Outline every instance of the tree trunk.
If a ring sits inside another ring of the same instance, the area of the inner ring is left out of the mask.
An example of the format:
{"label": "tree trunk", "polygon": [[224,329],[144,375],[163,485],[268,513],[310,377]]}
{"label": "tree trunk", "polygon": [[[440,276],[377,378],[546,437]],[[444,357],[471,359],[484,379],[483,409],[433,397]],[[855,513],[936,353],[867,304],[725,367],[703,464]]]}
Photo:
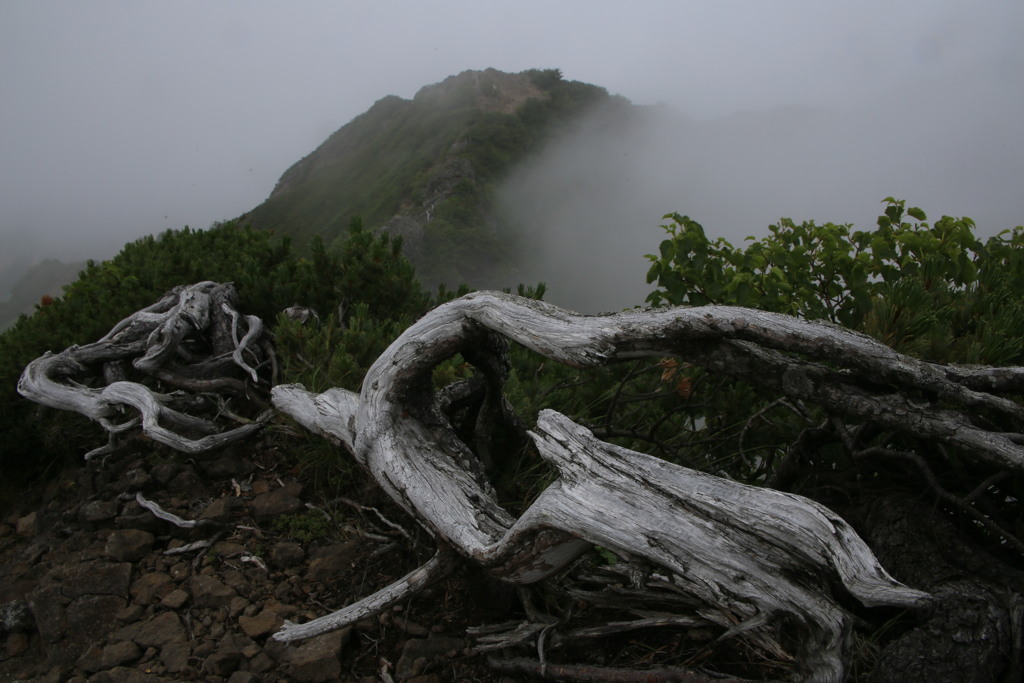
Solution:
{"label": "tree trunk", "polygon": [[[978,459],[1020,471],[1024,453],[1012,435],[987,430],[971,421],[971,407],[1019,418],[1020,406],[976,389],[985,373],[963,373],[907,358],[865,336],[831,325],[746,309],[718,307],[632,311],[610,316],[582,317],[542,303],[494,293],[475,293],[437,308],[406,331],[368,371],[360,395],[336,389],[317,396],[293,385],[274,388],[274,406],[310,429],[346,446],[397,503],[416,517],[440,542],[507,581],[528,584],[553,574],[595,543],[627,557],[644,558],[673,583],[710,608],[700,613],[767,648],[786,642],[796,649],[801,675],[813,680],[842,680],[851,622],[835,586],[868,605],[922,606],[928,595],[892,580],[851,527],[829,509],[797,495],[744,485],[688,469],[597,440],[591,432],[554,411],[542,411],[531,437],[540,454],[558,468],[559,478],[516,520],[497,504],[476,455],[457,438],[429,388],[432,368],[459,352],[500,386],[499,363],[485,362],[500,350],[496,332],[556,361],[585,368],[641,356],[678,356],[795,399],[813,400],[831,412],[972,448]],[[931,392],[947,405],[941,411],[891,390],[894,385]],[[291,624],[275,637],[288,641],[299,632]],[[318,632],[307,623],[303,635]]]}
{"label": "tree trunk", "polygon": [[[197,454],[250,436],[273,414],[268,409],[252,419],[235,419],[235,425],[225,428],[225,419],[204,418],[189,412],[203,409],[207,402],[194,394],[219,393],[222,405],[232,396],[245,402],[238,409],[244,411],[247,403],[262,408],[272,379],[273,356],[264,338],[262,322],[256,316],[241,317],[235,309],[237,294],[233,285],[203,282],[173,289],[159,301],[119,322],[107,335],[92,344],[71,347],[58,354],[48,353],[28,364],[18,382],[18,393],[44,406],[77,412],[100,423],[110,434],[112,442],[85,455],[87,459],[107,451],[114,446],[114,438],[138,428],[151,439],[183,452]],[[191,395],[158,391],[157,385],[195,392]],[[123,419],[124,407],[134,408],[139,417]],[[125,381],[129,366],[140,381]]]}

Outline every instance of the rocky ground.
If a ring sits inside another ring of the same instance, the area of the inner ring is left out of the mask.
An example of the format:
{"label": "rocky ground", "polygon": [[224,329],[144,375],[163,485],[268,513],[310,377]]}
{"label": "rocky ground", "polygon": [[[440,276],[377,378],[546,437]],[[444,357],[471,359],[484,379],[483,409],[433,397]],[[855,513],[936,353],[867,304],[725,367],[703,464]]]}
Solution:
{"label": "rocky ground", "polygon": [[[423,535],[363,479],[348,499],[322,500],[294,467],[272,450],[190,460],[140,444],[103,462],[90,462],[51,483],[38,502],[10,512],[0,527],[0,681],[109,682],[184,680],[244,682],[255,681],[512,681],[490,670],[483,655],[471,653],[466,627],[510,618],[516,611],[516,593],[469,567],[421,595],[379,617],[296,644],[281,644],[269,638],[285,620],[305,621],[341,607],[390,583],[430,557],[434,549]],[[201,522],[189,529],[161,519],[143,505],[149,501],[184,520]],[[195,547],[196,541],[213,541],[207,547]]]}

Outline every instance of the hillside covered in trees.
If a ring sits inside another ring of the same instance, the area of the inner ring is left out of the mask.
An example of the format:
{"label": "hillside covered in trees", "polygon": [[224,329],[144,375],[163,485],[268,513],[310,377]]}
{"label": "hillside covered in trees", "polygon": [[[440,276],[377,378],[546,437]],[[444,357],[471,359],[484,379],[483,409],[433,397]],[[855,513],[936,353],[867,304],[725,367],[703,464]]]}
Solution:
{"label": "hillside covered in trees", "polygon": [[300,247],[317,235],[328,245],[341,242],[352,219],[358,215],[367,228],[402,237],[405,254],[416,267],[421,280],[429,285],[467,283],[473,286],[507,286],[513,282],[515,268],[528,254],[509,225],[503,225],[495,201],[496,188],[509,170],[568,129],[595,106],[618,107],[625,113],[632,105],[597,86],[563,79],[556,68],[512,74],[491,70],[465,72],[421,89],[411,101],[389,95],[331,135],[322,145],[286,171],[267,200],[239,219],[242,224],[290,235]]}

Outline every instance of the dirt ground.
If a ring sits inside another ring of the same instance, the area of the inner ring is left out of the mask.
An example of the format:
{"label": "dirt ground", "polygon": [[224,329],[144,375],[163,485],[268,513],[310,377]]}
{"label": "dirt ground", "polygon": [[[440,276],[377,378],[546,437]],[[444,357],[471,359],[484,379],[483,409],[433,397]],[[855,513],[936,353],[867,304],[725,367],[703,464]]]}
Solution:
{"label": "dirt ground", "polygon": [[[26,491],[23,501],[0,520],[0,681],[123,681],[196,680],[247,683],[253,681],[408,681],[413,682],[555,680],[719,680],[720,676],[785,677],[787,664],[767,662],[728,643],[717,643],[709,629],[658,628],[602,637],[566,639],[567,632],[625,617],[572,598],[559,578],[524,590],[499,582],[467,562],[445,580],[377,616],[309,641],[284,645],[271,638],[284,621],[305,622],[360,600],[426,562],[435,550],[430,538],[380,492],[368,477],[350,469],[345,487],[326,483],[322,470],[298,467],[294,459],[273,448],[242,449],[191,460],[141,441],[115,455],[70,469],[41,491]],[[526,628],[521,644],[485,651],[491,631],[507,633]],[[179,519],[181,525],[155,515],[152,505]]]}

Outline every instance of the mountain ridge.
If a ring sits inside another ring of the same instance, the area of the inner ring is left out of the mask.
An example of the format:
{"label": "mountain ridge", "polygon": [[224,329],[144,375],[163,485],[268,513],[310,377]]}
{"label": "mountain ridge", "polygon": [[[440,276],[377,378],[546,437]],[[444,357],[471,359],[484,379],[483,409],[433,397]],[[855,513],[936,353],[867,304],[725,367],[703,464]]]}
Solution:
{"label": "mountain ridge", "polygon": [[469,70],[421,88],[411,100],[388,95],[333,133],[319,147],[285,170],[267,200],[240,218],[242,223],[292,236],[300,250],[316,237],[331,245],[343,237],[357,216],[370,228],[403,237],[406,252],[426,285],[469,283],[474,286],[510,285],[515,269],[515,236],[503,230],[495,209],[494,190],[503,175],[595,105],[618,101],[599,86],[564,80],[557,69],[526,71],[514,74],[487,69]]}

